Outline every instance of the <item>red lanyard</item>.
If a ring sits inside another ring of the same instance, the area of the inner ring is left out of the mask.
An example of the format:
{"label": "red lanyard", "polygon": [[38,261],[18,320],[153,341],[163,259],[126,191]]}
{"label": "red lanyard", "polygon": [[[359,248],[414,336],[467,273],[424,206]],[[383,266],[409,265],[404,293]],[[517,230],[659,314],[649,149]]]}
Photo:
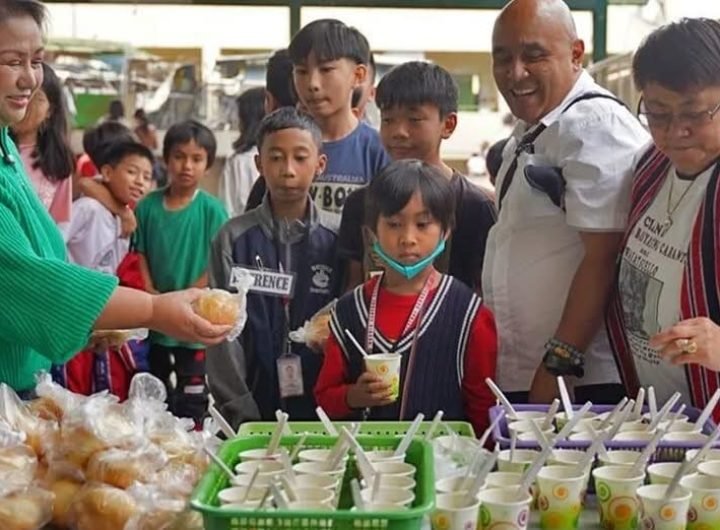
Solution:
{"label": "red lanyard", "polygon": [[[376,323],[377,305],[382,278],[382,276],[378,278],[373,290],[371,297],[368,315],[368,321],[365,345],[366,352],[372,355],[376,328]],[[427,278],[404,327],[396,343],[397,345],[403,337],[412,329],[424,307],[427,298],[431,290],[432,282],[435,272]],[[413,342],[416,340],[420,323],[421,322],[417,322]]]}

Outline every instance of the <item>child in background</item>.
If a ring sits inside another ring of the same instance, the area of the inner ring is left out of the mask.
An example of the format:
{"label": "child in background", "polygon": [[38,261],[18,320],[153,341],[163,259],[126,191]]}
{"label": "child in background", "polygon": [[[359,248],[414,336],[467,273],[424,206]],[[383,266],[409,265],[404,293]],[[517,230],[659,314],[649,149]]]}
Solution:
{"label": "child in background", "polygon": [[[488,425],[488,409],[495,401],[484,381],[486,377],[494,377],[497,351],[497,339],[493,316],[467,286],[435,269],[433,262],[443,251],[453,226],[454,214],[454,192],[448,180],[438,168],[417,160],[395,161],[372,180],[368,188],[366,224],[376,233],[374,249],[383,262],[385,272],[341,297],[333,312],[323,365],[315,389],[316,400],[333,419],[348,418],[379,420],[410,420],[421,412],[430,418],[441,408],[448,420],[469,420],[479,433]],[[363,355],[356,349],[345,330],[349,331],[371,353],[387,352],[400,354],[402,359],[399,381],[399,397],[393,401],[391,387],[365,368]]]}
{"label": "child in background", "polygon": [[[414,158],[436,167],[451,185],[456,206],[453,234],[448,241],[446,250],[435,263],[438,270],[452,275],[479,293],[482,268],[488,232],[497,219],[496,211],[492,197],[442,161],[440,150],[442,141],[451,137],[457,125],[458,95],[457,87],[449,72],[438,65],[416,61],[397,66],[384,76],[378,86],[375,98],[381,112],[380,134],[384,145],[393,160]],[[340,256],[348,261],[348,290],[366,280],[373,271],[381,270],[383,264],[372,252],[374,237],[372,228],[363,226],[367,189],[355,191],[348,199],[343,214],[338,245]]]}
{"label": "child in background", "polygon": [[320,208],[329,212],[341,213],[346,198],[354,190],[367,184],[389,161],[377,132],[370,126],[357,118],[353,111],[351,104],[353,90],[365,82],[370,56],[370,49],[366,39],[359,31],[333,19],[321,19],[306,25],[294,36],[289,46],[289,53],[294,66],[293,71],[294,83],[300,102],[319,125],[323,138],[323,152],[328,158],[327,168],[311,188],[311,194]]}
{"label": "child in background", "polygon": [[[227,219],[227,215],[221,202],[198,187],[200,182],[215,160],[216,142],[213,132],[198,122],[190,120],[172,126],[166,133],[163,144],[163,157],[168,170],[169,186],[152,192],[138,204],[135,211],[138,222],[135,241],[140,263],[140,268],[146,290],[151,293],[163,293],[190,287],[206,287],[208,261],[211,241]],[[151,333],[150,371],[167,385],[171,411],[178,416],[192,418],[199,424],[206,412],[208,397],[205,376],[205,353],[203,345],[183,343],[160,333]],[[175,371],[177,384],[173,386],[169,377]]]}
{"label": "child in background", "polygon": [[369,57],[369,62],[367,66],[367,74],[364,82],[353,90],[351,102],[351,106],[356,117],[374,126],[375,124],[367,112],[369,102],[374,100],[376,92],[375,81],[376,83],[376,67],[374,55],[371,51]]}
{"label": "child in background", "polygon": [[[336,228],[328,219],[335,217],[318,210],[308,193],[312,182],[324,170],[326,159],[320,152],[321,133],[311,118],[289,106],[266,116],[259,127],[257,168],[265,175],[268,191],[261,205],[254,210],[231,220],[222,228],[214,242],[210,268],[210,286],[229,290],[233,269],[237,267],[257,268],[261,264],[266,270],[290,272],[295,275],[294,295],[289,302],[280,297],[250,291],[247,299],[248,321],[240,339],[211,348],[207,362],[209,385],[216,405],[233,427],[250,420],[275,421],[274,411],[280,408],[298,420],[310,420],[316,417],[313,389],[323,358],[302,344],[288,342],[288,332],[298,328],[338,295],[340,275],[336,265]],[[289,371],[302,376],[294,381],[286,381],[283,376]]]}
{"label": "child in background", "polygon": [[[129,247],[129,241],[121,236],[121,220],[100,202],[90,197],[82,197],[75,202],[70,222],[63,226],[63,235],[71,262],[106,274],[115,274]],[[131,378],[136,373],[147,369],[144,349],[135,344],[124,344],[118,348],[89,349],[80,353],[61,367],[54,367],[53,374],[56,380],[71,391],[86,395],[106,390],[118,396],[122,400],[126,399]],[[120,141],[106,146],[101,158],[103,162],[100,169],[102,180],[100,185],[104,186],[115,201],[124,204],[139,201],[150,188],[152,173],[153,154],[144,146],[132,141]]]}
{"label": "child in background", "polygon": [[72,180],[74,157],[70,147],[68,115],[61,83],[53,69],[43,63],[43,82],[41,88],[33,95],[23,120],[11,128],[11,136],[17,145],[27,173],[41,201],[57,224],[70,221],[72,203]]}
{"label": "child in background", "polygon": [[[265,100],[265,113],[268,114],[282,107],[296,107],[298,101],[293,81],[293,66],[287,49],[280,49],[273,54],[268,61],[266,69]],[[256,180],[249,194],[245,210],[247,212],[259,206],[262,201],[266,191],[265,179],[261,174]]]}
{"label": "child in background", "polygon": [[255,162],[258,151],[256,145],[256,138],[259,125],[265,113],[265,88],[257,87],[245,91],[236,99],[239,122],[240,136],[233,144],[234,152],[227,158],[219,184],[219,197],[224,204],[231,219],[244,212],[248,197],[252,187],[259,175]]}

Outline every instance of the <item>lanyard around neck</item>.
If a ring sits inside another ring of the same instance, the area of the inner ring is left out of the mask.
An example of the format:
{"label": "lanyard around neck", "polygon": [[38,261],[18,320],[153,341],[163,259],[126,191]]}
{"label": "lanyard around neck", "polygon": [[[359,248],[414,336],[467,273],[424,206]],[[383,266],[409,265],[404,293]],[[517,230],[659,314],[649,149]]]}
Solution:
{"label": "lanyard around neck", "polygon": [[[432,273],[426,280],[420,293],[413,307],[402,331],[396,343],[396,346],[400,341],[413,327],[417,321],[414,336],[414,342],[416,340],[420,323],[418,321],[428,296],[431,290],[432,282],[436,273]],[[368,314],[368,322],[365,347],[367,353],[372,354],[373,350],[376,328],[377,305],[379,296],[380,287],[382,283],[383,276],[380,276],[373,288]]]}

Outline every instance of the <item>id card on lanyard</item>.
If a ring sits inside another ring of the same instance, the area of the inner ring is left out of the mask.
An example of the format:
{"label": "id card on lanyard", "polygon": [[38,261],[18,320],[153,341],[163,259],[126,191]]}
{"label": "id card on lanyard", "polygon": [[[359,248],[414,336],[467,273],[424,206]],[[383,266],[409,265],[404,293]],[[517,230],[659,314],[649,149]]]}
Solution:
{"label": "id card on lanyard", "polygon": [[279,390],[281,399],[285,399],[291,397],[296,397],[304,395],[304,386],[301,357],[291,352],[290,347],[290,341],[288,337],[290,324],[290,298],[281,298],[282,303],[285,315],[285,322],[284,351],[280,357],[276,361],[278,377]]}

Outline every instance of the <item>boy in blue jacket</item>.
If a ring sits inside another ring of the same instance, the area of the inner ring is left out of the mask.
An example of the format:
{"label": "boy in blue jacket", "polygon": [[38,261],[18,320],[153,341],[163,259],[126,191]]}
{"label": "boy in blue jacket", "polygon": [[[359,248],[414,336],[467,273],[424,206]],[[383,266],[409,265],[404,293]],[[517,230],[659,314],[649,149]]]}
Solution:
{"label": "boy in blue jacket", "polygon": [[214,347],[207,357],[209,387],[219,410],[234,427],[246,420],[274,420],[274,411],[280,407],[297,420],[315,418],[313,389],[323,358],[304,345],[290,342],[288,336],[290,331],[298,328],[338,295],[341,275],[336,263],[337,217],[319,210],[311,199],[310,186],[325,167],[326,157],[320,152],[322,141],[320,129],[311,118],[290,107],[280,109],[265,117],[259,129],[257,142],[259,153],[256,159],[259,171],[266,177],[268,192],[258,208],[230,220],[220,231],[213,244],[209,272],[209,282],[212,287],[232,290],[233,280],[241,269],[249,271],[255,280],[247,299],[248,321],[242,334],[237,340]]}

